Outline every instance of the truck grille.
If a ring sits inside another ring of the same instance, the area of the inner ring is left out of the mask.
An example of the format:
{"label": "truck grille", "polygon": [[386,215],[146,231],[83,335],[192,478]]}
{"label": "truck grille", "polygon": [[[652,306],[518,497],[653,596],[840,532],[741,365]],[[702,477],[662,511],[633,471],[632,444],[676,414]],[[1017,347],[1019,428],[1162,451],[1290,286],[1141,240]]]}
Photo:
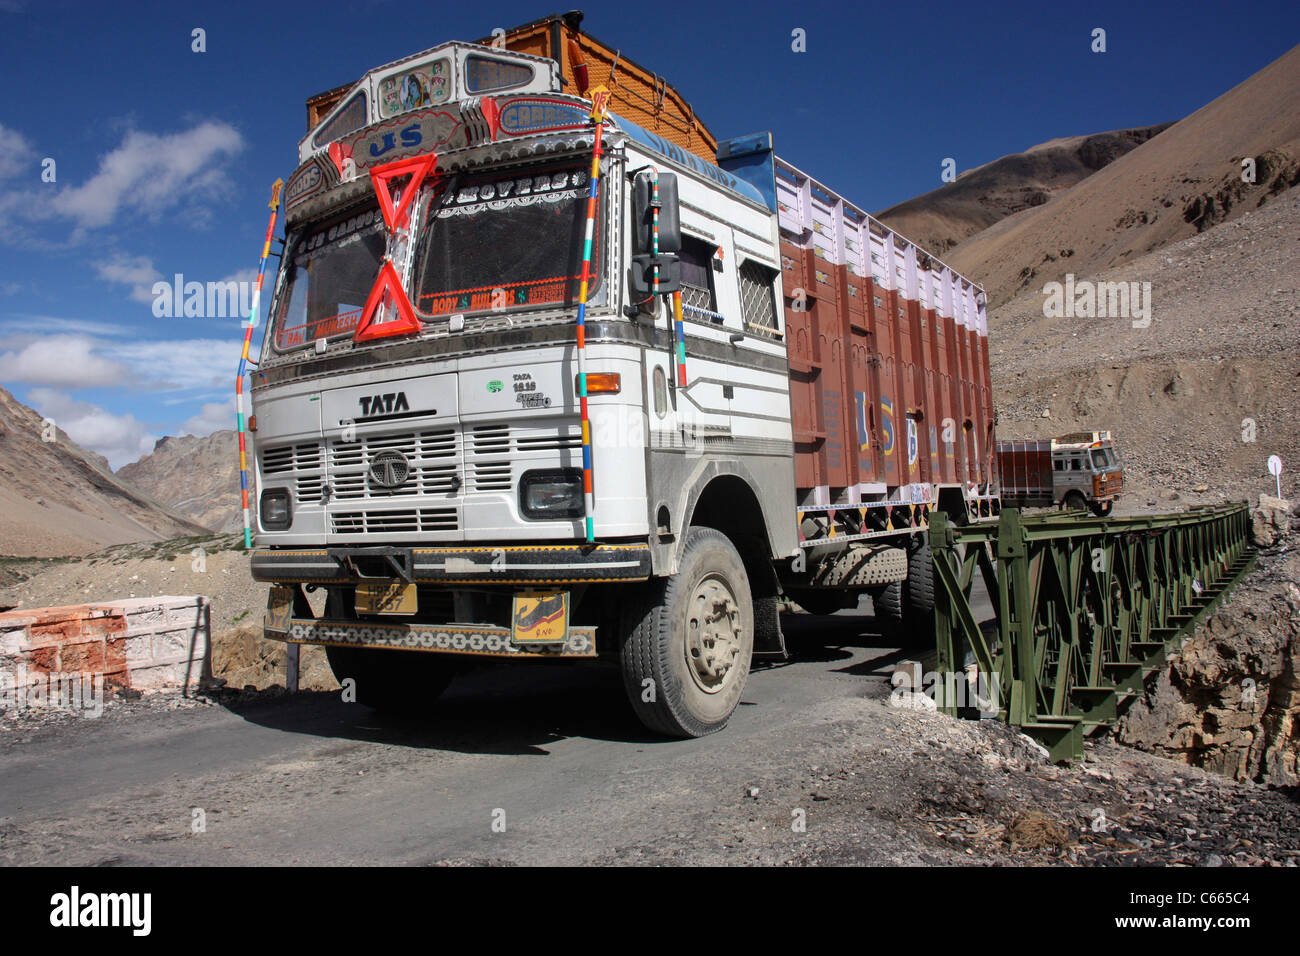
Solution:
{"label": "truck grille", "polygon": [[[361,433],[350,441],[303,442],[258,449],[263,478],[294,485],[298,504],[324,503],[339,508],[328,515],[329,533],[345,535],[458,531],[459,496],[473,492],[511,493],[522,471],[530,467],[572,466],[580,463],[581,435],[577,422],[553,421],[519,426],[502,423],[445,427],[394,433]],[[396,488],[381,488],[368,477],[373,456],[385,451],[400,451],[409,465],[408,479]],[[438,496],[431,506],[412,500],[409,507],[394,509],[395,503],[427,496]]]}
{"label": "truck grille", "polygon": [[308,442],[265,449],[260,452],[261,470],[264,478],[280,475],[293,475],[297,500],[303,503],[320,502],[323,486],[321,442]]}
{"label": "truck grille", "polygon": [[[454,493],[457,489],[456,472],[457,446],[455,429],[447,428],[414,433],[369,436],[352,442],[333,441],[330,445],[330,481],[333,500],[349,500]],[[374,486],[368,479],[369,464],[375,455],[388,450],[398,451],[407,459],[410,469],[407,481],[397,488],[389,489]]]}
{"label": "truck grille", "polygon": [[532,434],[505,424],[475,425],[469,435],[471,489],[479,491],[510,490],[514,485],[514,462],[522,455],[581,449],[581,435],[576,426],[562,426],[558,433]]}
{"label": "truck grille", "polygon": [[458,527],[457,512],[455,508],[420,508],[399,510],[364,510],[332,513],[330,519],[332,532],[338,534],[425,532],[454,530]]}

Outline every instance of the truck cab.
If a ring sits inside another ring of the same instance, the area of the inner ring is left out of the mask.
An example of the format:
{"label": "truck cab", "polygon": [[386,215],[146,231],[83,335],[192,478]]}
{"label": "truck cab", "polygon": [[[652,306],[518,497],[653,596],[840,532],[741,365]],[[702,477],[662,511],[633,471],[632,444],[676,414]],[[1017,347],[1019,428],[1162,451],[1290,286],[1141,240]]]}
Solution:
{"label": "truck cab", "polygon": [[1123,489],[1123,468],[1109,431],[1099,431],[1066,435],[1052,440],[1053,502],[1063,508],[1088,508],[1098,515],[1108,515]]}

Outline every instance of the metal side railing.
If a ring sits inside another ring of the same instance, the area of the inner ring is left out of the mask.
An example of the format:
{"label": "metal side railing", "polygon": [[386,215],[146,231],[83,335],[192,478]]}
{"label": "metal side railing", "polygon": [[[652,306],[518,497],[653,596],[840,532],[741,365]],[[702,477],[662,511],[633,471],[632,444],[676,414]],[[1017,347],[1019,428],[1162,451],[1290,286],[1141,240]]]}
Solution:
{"label": "metal side railing", "polygon": [[[997,716],[1041,741],[1055,761],[1081,758],[1084,736],[1107,731],[1127,701],[1143,692],[1145,679],[1164,663],[1167,652],[1213,610],[1253,564],[1255,556],[1249,542],[1250,512],[1241,502],[1164,515],[1094,518],[1076,512],[1027,516],[1017,509],[1005,509],[997,520],[957,525],[940,513],[931,517],[930,534],[935,576],[936,700],[941,711],[958,716]],[[978,571],[993,610],[993,619],[979,621],[971,598]]]}

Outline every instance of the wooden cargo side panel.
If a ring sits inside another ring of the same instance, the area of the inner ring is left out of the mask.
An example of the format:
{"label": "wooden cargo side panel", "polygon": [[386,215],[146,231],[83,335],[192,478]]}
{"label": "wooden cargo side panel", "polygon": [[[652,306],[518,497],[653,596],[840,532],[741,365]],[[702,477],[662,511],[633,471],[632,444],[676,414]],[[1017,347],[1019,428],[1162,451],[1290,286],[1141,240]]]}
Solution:
{"label": "wooden cargo side panel", "polygon": [[899,394],[898,371],[897,323],[890,307],[889,292],[872,281],[868,286],[870,318],[877,358],[875,369],[875,405],[876,421],[873,425],[879,440],[883,480],[890,487],[897,487],[902,482],[897,436],[896,402]]}
{"label": "wooden cargo side panel", "polygon": [[812,313],[808,309],[809,296],[803,278],[803,250],[782,238],[780,245],[783,274],[784,303],[795,453],[796,486],[802,490],[826,483],[821,480],[819,452],[826,436],[821,424],[820,407],[817,392],[818,365],[816,361],[815,332]]}
{"label": "wooden cargo side panel", "polygon": [[1005,497],[1030,500],[1041,499],[1051,500],[1053,483],[1051,440],[1008,440],[996,443],[996,453],[1001,474],[1002,492]]}
{"label": "wooden cargo side panel", "polygon": [[715,165],[717,161],[717,139],[695,114],[690,104],[674,87],[659,76],[628,59],[621,51],[582,31],[572,31],[560,24],[558,50],[554,48],[555,30],[549,17],[508,31],[505,40],[506,49],[557,60],[564,81],[563,92],[579,95],[574,64],[568,44],[571,39],[576,41],[587,69],[589,88],[605,85],[610,91],[610,110]]}

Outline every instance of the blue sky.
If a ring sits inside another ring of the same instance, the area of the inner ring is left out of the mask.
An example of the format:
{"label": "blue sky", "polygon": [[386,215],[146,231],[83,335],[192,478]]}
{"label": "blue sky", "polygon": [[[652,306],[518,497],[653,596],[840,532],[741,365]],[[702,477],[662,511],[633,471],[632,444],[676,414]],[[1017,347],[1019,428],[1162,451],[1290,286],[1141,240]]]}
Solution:
{"label": "blue sky", "polygon": [[[155,318],[151,283],[178,274],[199,282],[252,278],[265,228],[269,183],[293,171],[308,95],[357,79],[368,69],[449,39],[475,39],[553,11],[533,3],[432,4],[374,0],[351,3],[72,3],[55,0],[0,0],[0,74],[6,88],[0,126],[0,383],[117,466],[135,459],[164,434],[203,433],[233,425],[231,394],[241,335],[239,318]],[[1190,3],[830,4],[763,0],[670,0],[661,4],[585,3],[585,29],[671,79],[719,138],[770,128],[781,155],[872,211],[939,186],[942,159],[953,156],[960,171],[1049,139],[1181,118],[1260,69],[1300,40],[1300,3]],[[1091,32],[1106,29],[1107,52],[1091,53]],[[192,29],[205,30],[206,52],[191,51]],[[806,31],[806,53],[791,50],[795,29]],[[55,182],[42,182],[45,159],[55,160]]]}

